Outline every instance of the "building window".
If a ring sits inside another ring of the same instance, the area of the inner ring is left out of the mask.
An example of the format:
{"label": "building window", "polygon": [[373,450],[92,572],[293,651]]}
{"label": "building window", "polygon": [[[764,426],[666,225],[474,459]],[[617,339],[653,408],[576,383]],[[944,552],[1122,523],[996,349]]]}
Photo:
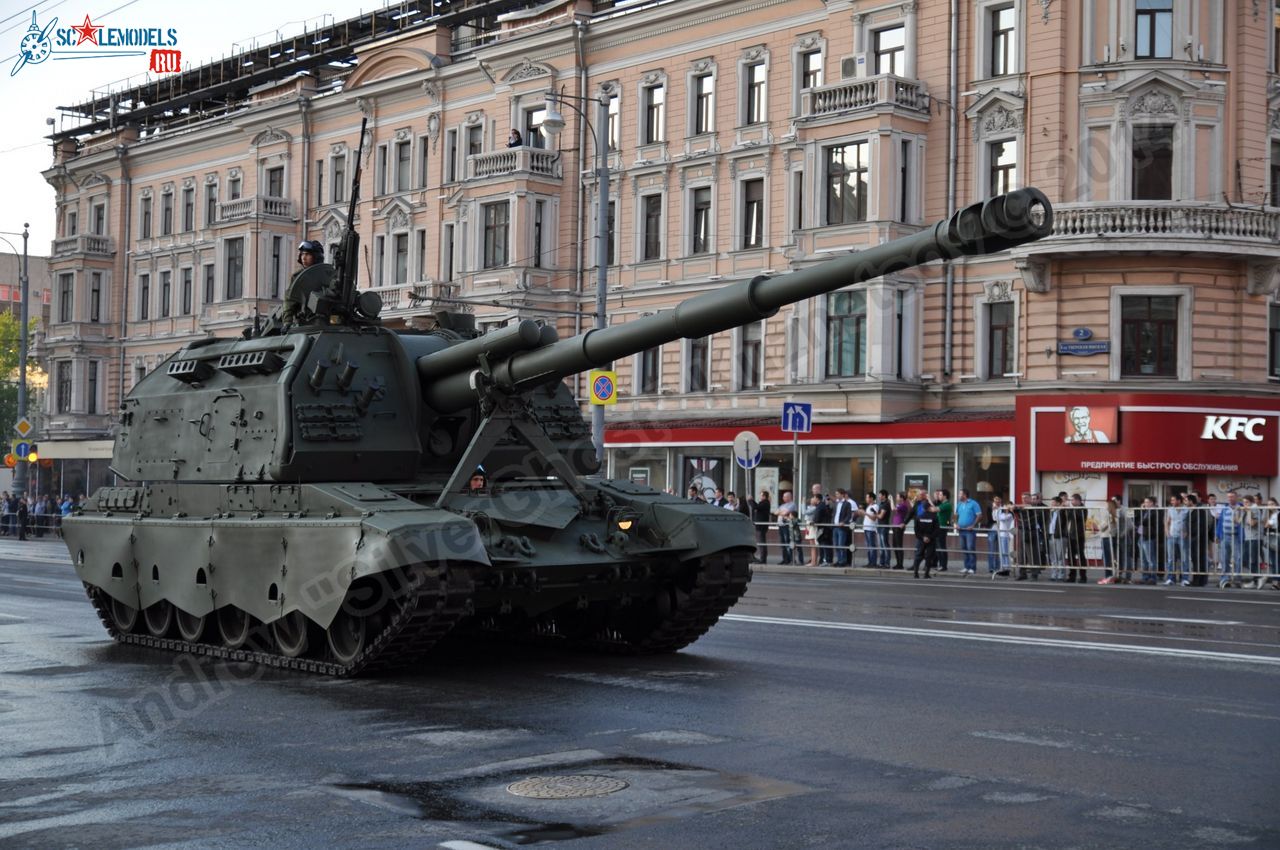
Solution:
{"label": "building window", "polygon": [[384,285],[384,277],[385,237],[381,235],[377,235],[374,239],[373,254],[373,283],[375,287],[380,287]]}
{"label": "building window", "polygon": [[709,354],[709,336],[689,340],[687,349],[688,353],[687,386],[688,392],[707,392],[709,385],[710,359]]}
{"label": "building window", "polygon": [[1270,304],[1269,309],[1269,357],[1268,376],[1272,378],[1280,378],[1280,304]]}
{"label": "building window", "polygon": [[988,143],[989,177],[989,197],[1007,193],[1016,188],[1017,180],[1017,140],[1000,140]]}
{"label": "building window", "polygon": [[203,303],[208,304],[213,303],[216,297],[215,292],[216,280],[215,265],[211,263],[203,265]]}
{"label": "building window", "polygon": [[642,260],[653,260],[660,259],[662,255],[661,247],[662,243],[662,199],[660,195],[649,195],[642,199],[644,221],[642,235],[643,241]]}
{"label": "building window", "polygon": [[1016,73],[1016,11],[1013,4],[988,9],[990,38],[990,49],[989,76],[995,77]]}
{"label": "building window", "polygon": [[531,263],[534,268],[543,268],[543,248],[545,236],[546,214],[546,201],[537,199],[534,203],[534,220],[532,254]]}
{"label": "building window", "polygon": [[1164,58],[1171,58],[1172,50],[1173,0],[1136,0],[1135,43],[1135,58],[1141,59]]}
{"label": "building window", "polygon": [[[805,204],[805,192],[806,174],[802,171],[795,171],[793,175],[793,195],[794,205],[793,214],[794,230],[800,230],[804,228],[806,219]],[[793,236],[792,241],[795,241]]]}
{"label": "building window", "polygon": [[271,240],[271,249],[270,298],[279,298],[283,279],[285,272],[285,259],[284,236],[273,236]]}
{"label": "building window", "polygon": [[987,378],[1000,379],[1015,371],[1014,362],[1014,302],[996,302],[988,305],[987,342],[988,361],[987,366]]}
{"label": "building window", "polygon": [[428,184],[428,174],[430,147],[428,137],[420,136],[418,139],[418,188],[426,188]]}
{"label": "building window", "polygon": [[71,409],[72,377],[72,361],[58,361],[56,365],[56,406],[57,412],[62,414],[69,413]]}
{"label": "building window", "polygon": [[266,169],[266,193],[269,197],[278,198],[284,197],[284,166],[277,166]]}
{"label": "building window", "polygon": [[608,205],[608,214],[607,231],[608,237],[607,258],[607,262],[610,266],[616,264],[616,252],[615,248],[616,240],[616,202],[610,201]]}
{"label": "building window", "polygon": [[93,235],[106,235],[106,204],[102,201],[96,201],[91,204],[91,223]]}
{"label": "building window", "polygon": [[193,268],[184,266],[181,270],[181,314],[185,316],[192,314],[193,304]]}
{"label": "building window", "polygon": [[1133,166],[1132,170],[1133,200],[1171,200],[1173,196],[1173,125],[1139,125],[1133,127]]}
{"label": "building window", "polygon": [[142,273],[139,277],[139,293],[138,316],[140,320],[145,320],[149,319],[150,283],[150,277],[149,273]]}
{"label": "building window", "polygon": [[160,315],[163,319],[169,317],[171,313],[171,270],[164,270],[160,272],[160,287],[161,291],[160,302]]}
{"label": "building window", "polygon": [[238,200],[241,196],[242,178],[237,175],[228,179],[228,194],[229,200]]}
{"label": "building window", "polygon": [[217,184],[207,184],[205,194],[205,227],[212,227],[216,222],[217,218],[218,196]]}
{"label": "building window", "polygon": [[804,52],[800,58],[800,89],[805,90],[823,86],[823,53],[819,50]]}
{"label": "building window", "polygon": [[140,230],[140,237],[145,239],[152,237],[152,209],[153,199],[148,196],[141,199],[141,205],[139,226]]}
{"label": "building window", "polygon": [[466,128],[467,156],[476,156],[483,152],[483,127],[477,124]]}
{"label": "building window", "polygon": [[766,118],[767,112],[766,105],[766,65],[762,62],[750,63],[744,67],[744,80],[743,101],[745,105],[744,123],[749,125],[763,122]]}
{"label": "building window", "polygon": [[445,147],[445,173],[444,178],[446,182],[456,182],[458,173],[458,130],[448,130],[446,134]]}
{"label": "building window", "polygon": [[742,182],[742,249],[753,249],[763,247],[764,243],[765,214],[764,201],[764,178],[756,178]]}
{"label": "building window", "polygon": [[427,268],[427,254],[426,231],[422,229],[415,231],[416,239],[415,251],[416,253],[416,271],[418,280],[423,280],[428,277]]}
{"label": "building window", "polygon": [[243,294],[244,270],[244,240],[241,236],[237,238],[228,239],[225,245],[224,265],[225,269],[225,300],[240,299]]}
{"label": "building window", "polygon": [[174,209],[174,196],[172,192],[167,191],[162,194],[161,227],[161,235],[167,236],[172,235],[173,231]]}
{"label": "building window", "polygon": [[901,76],[905,69],[905,42],[906,30],[905,25],[898,25],[873,32],[873,42],[876,74],[891,74]]}
{"label": "building window", "polygon": [[377,147],[376,154],[375,181],[375,194],[382,195],[387,192],[388,182],[388,149],[386,144]]}
{"label": "building window", "polygon": [[346,153],[336,155],[331,158],[331,167],[332,179],[331,183],[332,203],[345,203],[346,183],[345,171],[346,161]]}
{"label": "building window", "polygon": [[1280,141],[1272,141],[1270,147],[1270,194],[1268,202],[1271,206],[1280,206]]}
{"label": "building window", "polygon": [[194,188],[189,187],[183,189],[182,198],[182,228],[183,232],[189,232],[195,229],[194,197],[195,193]]}
{"label": "building window", "polygon": [[742,327],[740,331],[738,360],[739,389],[744,390],[756,390],[761,387],[762,371],[762,352],[763,322],[753,322]]}
{"label": "building window", "polygon": [[102,319],[101,307],[102,291],[102,272],[93,271],[90,275],[89,310],[89,321],[94,322],[100,322]]}
{"label": "building window", "polygon": [[711,211],[712,207],[710,187],[700,187],[694,189],[692,193],[692,233],[691,254],[702,254],[711,251]]}
{"label": "building window", "polygon": [[524,111],[524,128],[523,143],[528,146],[544,149],[547,147],[547,138],[542,128],[546,115],[546,107],[538,107]]}
{"label": "building window", "polygon": [[660,387],[660,347],[655,346],[641,352],[637,357],[637,393],[649,395],[657,394]]}
{"label": "building window", "polygon": [[711,73],[697,75],[693,79],[694,113],[694,123],[692,130],[693,135],[708,133],[714,131],[714,78]]}
{"label": "building window", "polygon": [[827,355],[826,374],[828,378],[861,376],[865,374],[866,352],[866,291],[840,292],[828,295],[827,332]]}
{"label": "building window", "polygon": [[409,237],[407,233],[401,233],[393,235],[394,266],[394,285],[402,285],[408,283],[408,259]]}
{"label": "building window", "polygon": [[1272,65],[1272,72],[1276,74],[1280,74],[1280,0],[1277,0],[1274,7],[1273,16]]}
{"label": "building window", "polygon": [[59,282],[59,321],[64,323],[73,321],[74,273],[60,273],[58,278]]}
{"label": "building window", "polygon": [[644,133],[643,144],[651,144],[665,141],[665,86],[660,84],[652,86],[644,87],[643,94],[644,118],[643,123]]}
{"label": "building window", "polygon": [[620,140],[620,100],[618,95],[614,94],[608,97],[607,113],[608,117],[607,133],[609,150],[614,151],[619,150]]}
{"label": "building window", "polygon": [[509,204],[505,202],[483,205],[484,238],[482,263],[483,268],[493,268],[507,266],[508,259]]}
{"label": "building window", "polygon": [[900,144],[899,205],[899,220],[903,222],[910,222],[911,179],[912,141],[903,139]]}
{"label": "building window", "polygon": [[867,142],[861,141],[826,149],[827,203],[827,224],[842,224],[867,221],[867,204],[869,160]]}
{"label": "building window", "polygon": [[93,415],[98,414],[98,393],[100,362],[92,359],[86,363],[86,414]]}
{"label": "building window", "polygon": [[894,375],[900,380],[904,378],[905,364],[905,309],[906,295],[901,289],[895,292],[894,357]]}
{"label": "building window", "polygon": [[411,141],[404,140],[396,143],[395,148],[396,161],[395,168],[395,190],[398,192],[410,190],[412,175]]}
{"label": "building window", "polygon": [[74,209],[68,209],[66,213],[65,222],[65,236],[75,236],[78,232],[78,210]]}
{"label": "building window", "polygon": [[1121,377],[1177,377],[1178,315],[1178,296],[1122,296],[1121,301]]}
{"label": "building window", "polygon": [[440,254],[441,272],[442,280],[451,281],[454,275],[454,223],[444,224],[442,242]]}
{"label": "building window", "polygon": [[322,205],[325,203],[324,196],[324,159],[317,159],[315,162],[315,174],[316,178],[315,187],[315,205]]}

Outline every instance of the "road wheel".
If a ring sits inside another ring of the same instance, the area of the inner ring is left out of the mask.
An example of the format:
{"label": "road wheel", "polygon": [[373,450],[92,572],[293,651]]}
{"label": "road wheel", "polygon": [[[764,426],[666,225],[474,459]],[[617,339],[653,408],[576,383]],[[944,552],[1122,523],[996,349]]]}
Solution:
{"label": "road wheel", "polygon": [[338,664],[348,665],[354,662],[364,649],[368,632],[367,617],[351,614],[344,610],[340,610],[326,631],[328,646]]}
{"label": "road wheel", "polygon": [[201,641],[205,634],[208,621],[207,616],[197,617],[179,609],[176,613],[176,622],[179,635],[188,642],[197,643]]}
{"label": "road wheel", "polygon": [[108,610],[111,621],[116,630],[123,634],[131,633],[136,629],[138,621],[138,610],[112,597],[108,606]]}
{"label": "road wheel", "polygon": [[166,637],[172,628],[175,617],[175,607],[166,600],[161,600],[146,608],[143,613],[146,628],[148,633],[156,637]]}
{"label": "road wheel", "polygon": [[253,625],[251,616],[246,612],[232,605],[227,605],[217,611],[217,620],[218,632],[223,645],[231,649],[240,649],[248,643],[252,633]]}
{"label": "road wheel", "polygon": [[300,611],[295,610],[272,623],[270,629],[276,645],[280,652],[287,657],[294,658],[300,657],[306,654],[310,645],[309,634],[311,627],[309,619]]}

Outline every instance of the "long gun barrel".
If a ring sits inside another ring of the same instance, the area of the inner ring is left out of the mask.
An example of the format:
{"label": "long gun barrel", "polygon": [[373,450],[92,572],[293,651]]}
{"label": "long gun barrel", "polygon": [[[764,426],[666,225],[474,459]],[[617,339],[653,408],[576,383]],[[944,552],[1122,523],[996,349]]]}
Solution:
{"label": "long gun barrel", "polygon": [[[1046,196],[1035,188],[1025,188],[975,204],[921,232],[817,265],[773,278],[761,276],[691,298],[674,307],[643,318],[523,351],[488,356],[488,381],[502,392],[521,392],[678,339],[696,339],[774,316],[781,307],[933,260],[990,254],[1045,237],[1052,231],[1052,208]],[[475,404],[480,387],[473,375],[481,365],[469,357],[467,367],[459,371],[423,368],[427,355],[419,360],[425,402],[441,413],[454,412]]]}
{"label": "long gun barrel", "polygon": [[350,316],[355,299],[359,249],[359,236],[355,227],[355,218],[357,210],[362,169],[362,154],[368,118],[362,119],[354,166],[347,219],[347,228],[334,254],[334,264],[337,270],[336,285],[338,301],[344,313]]}

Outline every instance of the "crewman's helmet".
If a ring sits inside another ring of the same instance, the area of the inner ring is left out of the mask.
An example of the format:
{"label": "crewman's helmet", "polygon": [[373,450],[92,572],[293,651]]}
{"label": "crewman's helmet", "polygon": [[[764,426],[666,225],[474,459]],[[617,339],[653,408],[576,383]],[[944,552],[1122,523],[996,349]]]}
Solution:
{"label": "crewman's helmet", "polygon": [[323,245],[319,242],[314,240],[303,240],[298,247],[298,253],[309,253],[314,255],[317,262],[323,261],[324,253]]}

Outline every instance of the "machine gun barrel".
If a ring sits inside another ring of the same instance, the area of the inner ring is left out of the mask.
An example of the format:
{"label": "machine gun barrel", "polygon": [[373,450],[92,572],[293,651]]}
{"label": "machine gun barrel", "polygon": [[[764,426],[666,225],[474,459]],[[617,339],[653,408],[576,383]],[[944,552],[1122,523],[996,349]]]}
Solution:
{"label": "machine gun barrel", "polygon": [[[1035,188],[1025,188],[975,204],[916,234],[774,278],[760,276],[690,298],[673,308],[643,318],[496,359],[491,357],[488,380],[502,392],[522,392],[678,339],[696,339],[774,316],[781,307],[933,260],[994,253],[1042,238],[1052,231],[1052,208],[1046,196]],[[424,399],[432,408],[445,414],[475,404],[478,386],[471,376],[479,364],[470,359],[465,369],[424,384]]]}

